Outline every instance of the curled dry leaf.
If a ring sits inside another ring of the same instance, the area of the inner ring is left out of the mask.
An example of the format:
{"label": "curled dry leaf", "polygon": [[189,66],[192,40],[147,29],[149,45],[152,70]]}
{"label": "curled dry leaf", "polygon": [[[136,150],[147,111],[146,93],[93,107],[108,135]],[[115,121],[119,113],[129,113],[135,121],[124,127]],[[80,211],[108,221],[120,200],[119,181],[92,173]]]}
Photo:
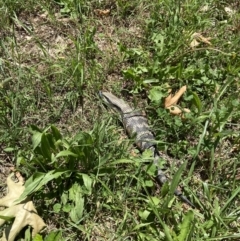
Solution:
{"label": "curled dry leaf", "polygon": [[193,34],[192,34],[191,38],[192,40],[190,44],[190,47],[193,48],[197,47],[200,43],[204,43],[211,46],[212,45],[210,41],[208,41],[212,39],[209,37],[205,37],[201,34],[199,33],[195,33]]}
{"label": "curled dry leaf", "polygon": [[225,7],[224,9],[225,11],[229,16],[232,16],[237,12],[229,7]]}
{"label": "curled dry leaf", "polygon": [[95,9],[94,12],[95,14],[101,17],[108,16],[110,13],[110,9],[103,10],[99,9]]}
{"label": "curled dry leaf", "polygon": [[[27,200],[19,204],[15,204],[15,202],[21,195],[25,189],[24,184],[24,180],[19,172],[16,175],[13,173],[8,176],[7,180],[8,194],[4,198],[0,199],[0,206],[7,207],[7,208],[0,212],[0,216],[11,217],[16,217],[10,229],[5,229],[3,236],[0,241],[14,241],[14,240],[18,234],[25,226],[29,225],[33,228],[32,233],[33,238],[41,229],[46,226],[42,218],[38,215],[36,210],[32,201]],[[6,220],[0,218],[0,226],[4,224]]]}
{"label": "curled dry leaf", "polygon": [[[175,95],[171,94],[169,96],[165,99],[165,103],[164,105],[166,109],[169,109],[170,113],[176,115],[181,115],[183,112],[186,113],[190,112],[190,110],[186,108],[183,108],[183,109],[178,106],[177,107],[177,103],[182,95],[184,94],[187,88],[187,86],[184,86],[180,88],[180,89]],[[168,91],[171,93],[171,89]]]}
{"label": "curled dry leaf", "polygon": [[197,47],[200,43],[195,39],[194,38],[190,44],[190,47],[193,48]]}
{"label": "curled dry leaf", "polygon": [[200,8],[200,12],[206,12],[210,10],[210,9],[209,5],[205,5]]}
{"label": "curled dry leaf", "polygon": [[179,91],[174,95],[170,94],[165,100],[165,107],[169,107],[173,105],[176,105],[181,96],[184,94],[187,88],[188,87],[185,86],[181,87]]}

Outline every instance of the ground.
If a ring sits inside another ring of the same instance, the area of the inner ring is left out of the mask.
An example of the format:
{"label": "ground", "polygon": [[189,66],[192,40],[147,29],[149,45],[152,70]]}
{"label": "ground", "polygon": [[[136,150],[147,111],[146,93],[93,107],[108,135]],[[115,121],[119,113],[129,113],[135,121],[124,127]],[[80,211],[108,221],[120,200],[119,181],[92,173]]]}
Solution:
{"label": "ground", "polygon": [[[129,1],[122,0],[90,1],[80,0],[36,1],[1,1],[0,60],[0,165],[1,197],[6,194],[6,179],[13,166],[35,184],[41,179],[40,185],[27,189],[39,213],[48,227],[38,236],[39,240],[236,240],[240,239],[239,200],[240,163],[239,159],[240,141],[239,72],[240,60],[239,55],[240,7],[238,1],[199,1],[195,0]],[[140,153],[134,146],[134,140],[126,135],[118,115],[105,107],[98,95],[99,90],[109,91],[128,102],[134,108],[143,110],[156,137],[157,145],[163,156],[162,163],[171,182],[163,187],[157,185],[154,178],[154,168],[149,161],[149,153]],[[186,108],[191,111],[181,116],[173,115],[164,106],[164,101],[170,90],[174,93],[184,85],[187,89],[178,104],[180,109]],[[178,184],[195,205],[195,210],[175,198],[172,191]],[[18,236],[27,240],[27,228]]]}

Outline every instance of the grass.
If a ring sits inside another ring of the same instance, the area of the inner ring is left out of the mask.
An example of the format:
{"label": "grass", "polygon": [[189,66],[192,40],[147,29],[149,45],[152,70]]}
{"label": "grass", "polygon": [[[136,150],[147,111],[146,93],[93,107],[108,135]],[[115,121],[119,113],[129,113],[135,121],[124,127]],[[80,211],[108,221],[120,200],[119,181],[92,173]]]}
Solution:
{"label": "grass", "polygon": [[[176,241],[195,240],[240,240],[239,199],[240,162],[239,153],[240,110],[239,81],[240,59],[239,55],[240,7],[238,1],[195,0],[129,1],[122,0],[112,1],[59,0],[55,1],[0,1],[1,24],[0,39],[0,140],[1,171],[0,175],[2,190],[10,166],[15,165],[32,185],[27,186],[25,195],[31,195],[39,213],[47,224],[47,229],[33,240],[172,240]],[[133,145],[134,141],[127,138],[117,115],[104,108],[97,94],[100,89],[110,91],[129,102],[133,107],[145,109],[149,122],[156,136],[159,150],[169,156],[161,161],[168,166],[167,175],[173,178],[172,184],[159,188],[154,181],[154,167],[146,161],[149,157],[148,151],[140,155]],[[182,119],[167,112],[162,104],[170,85],[173,92],[187,84],[187,90],[179,105],[192,110]],[[196,206],[194,210],[175,198],[171,192],[178,179],[185,193]],[[190,47],[194,33],[200,33],[205,40],[198,39],[199,45]],[[30,241],[28,227],[18,237]]]}

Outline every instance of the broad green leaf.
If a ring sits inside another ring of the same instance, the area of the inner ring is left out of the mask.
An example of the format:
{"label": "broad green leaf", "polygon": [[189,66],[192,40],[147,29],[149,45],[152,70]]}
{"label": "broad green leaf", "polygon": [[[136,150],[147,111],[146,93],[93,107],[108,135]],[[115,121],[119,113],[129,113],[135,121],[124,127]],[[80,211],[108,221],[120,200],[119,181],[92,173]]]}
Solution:
{"label": "broad green leaf", "polygon": [[44,173],[36,173],[32,175],[25,183],[25,189],[21,196],[20,195],[19,199],[14,202],[17,204],[21,202],[26,199],[26,197],[32,194],[32,193],[36,188],[42,180],[44,176]]}
{"label": "broad green leaf", "polygon": [[147,180],[144,182],[144,186],[149,187],[153,187],[153,181],[151,180]]}
{"label": "broad green leaf", "polygon": [[144,159],[149,160],[153,160],[153,152],[151,150],[147,149],[148,150],[145,150],[142,154],[141,158]]}
{"label": "broad green leaf", "polygon": [[70,217],[73,222],[78,223],[82,217],[83,212],[84,208],[84,198],[81,197],[81,194],[77,194],[79,195],[76,195],[75,202],[76,202],[75,206],[70,212]]}
{"label": "broad green leaf", "polygon": [[139,216],[140,216],[142,220],[147,220],[148,217],[150,213],[150,211],[146,210],[142,211],[139,211]]}
{"label": "broad green leaf", "polygon": [[32,137],[33,150],[35,150],[36,147],[39,146],[40,142],[41,144],[42,134],[44,133],[36,132],[35,132]]}
{"label": "broad green leaf", "polygon": [[178,236],[178,241],[186,241],[189,233],[193,225],[194,215],[192,210],[189,210],[185,216],[184,216],[182,224],[180,226],[180,234]]}
{"label": "broad green leaf", "polygon": [[56,162],[57,160],[56,155],[55,157],[54,153],[51,153],[51,160],[50,165]]}
{"label": "broad green leaf", "polygon": [[157,104],[161,104],[162,102],[162,100],[166,95],[165,91],[164,93],[161,87],[154,87],[150,90],[149,95],[150,96],[148,96],[151,101],[156,103]]}
{"label": "broad green leaf", "polygon": [[82,178],[83,178],[84,185],[91,194],[92,188],[92,179],[86,174],[82,174]]}
{"label": "broad green leaf", "polygon": [[160,199],[154,196],[150,197],[150,198],[149,202],[153,203],[155,206],[159,205],[160,201]]}
{"label": "broad green leaf", "polygon": [[68,201],[68,194],[65,190],[65,192],[63,192],[61,198],[61,202],[65,205]]}
{"label": "broad green leaf", "polygon": [[62,205],[60,203],[56,203],[53,207],[53,209],[55,213],[59,213],[61,210]]}
{"label": "broad green leaf", "polygon": [[77,157],[77,155],[70,151],[66,150],[60,152],[56,155],[56,159],[57,158],[65,156],[72,156]]}
{"label": "broad green leaf", "polygon": [[24,186],[26,187],[30,185],[32,182],[38,180],[36,179],[41,179],[44,174],[45,176],[45,173],[39,172],[35,172],[32,176],[27,179],[27,181],[26,181]]}
{"label": "broad green leaf", "polygon": [[33,239],[33,241],[43,241],[43,239],[41,235],[40,234],[36,234],[36,235]]}
{"label": "broad green leaf", "polygon": [[58,241],[62,240],[62,232],[60,231],[54,231],[56,232],[51,232],[51,233],[46,236],[48,237],[45,237],[44,241]]}
{"label": "broad green leaf", "polygon": [[155,176],[156,174],[156,168],[157,168],[155,164],[154,163],[150,163],[147,167],[147,174],[151,176]]}
{"label": "broad green leaf", "polygon": [[[25,189],[21,196],[19,198],[15,203],[17,204],[26,199],[26,197],[30,195],[39,190],[50,181],[57,178],[68,171],[61,171],[53,170],[49,172],[45,174],[46,173],[36,173],[31,177],[27,181],[25,185]],[[36,176],[36,178],[33,177]]]}
{"label": "broad green leaf", "polygon": [[46,184],[50,181],[54,179],[56,179],[64,173],[69,172],[67,171],[61,171],[53,170],[45,174],[44,178],[43,178],[41,183],[40,183],[38,188],[40,189],[42,186]]}
{"label": "broad green leaf", "polygon": [[240,103],[238,99],[233,99],[235,100],[231,100],[233,101],[231,102],[234,107],[236,107],[240,105]]}
{"label": "broad green leaf", "polygon": [[76,201],[76,205],[75,209],[76,207],[76,211],[78,215],[78,217],[79,219],[83,217],[82,216],[84,208],[84,198],[80,196],[82,195],[80,194],[79,194]]}
{"label": "broad green leaf", "polygon": [[154,42],[159,51],[162,52],[164,49],[164,41],[166,37],[163,35],[159,33],[155,33],[152,35],[152,39]]}
{"label": "broad green leaf", "polygon": [[62,139],[62,136],[58,129],[53,125],[51,125],[51,129],[54,137],[56,141]]}
{"label": "broad green leaf", "polygon": [[67,204],[64,205],[62,209],[63,211],[64,212],[69,213],[73,208],[72,204],[67,203]]}
{"label": "broad green leaf", "polygon": [[47,133],[45,134],[47,141],[48,139],[49,149],[49,150],[53,149],[54,151],[56,149],[55,142],[53,135],[51,133]]}
{"label": "broad green leaf", "polygon": [[16,161],[16,165],[18,168],[21,164],[24,165],[27,163],[24,157],[20,156],[18,156]]}
{"label": "broad green leaf", "polygon": [[50,144],[47,137],[45,133],[42,134],[41,145],[41,150],[44,157],[50,161],[51,161],[51,153],[50,148],[51,150]]}
{"label": "broad green leaf", "polygon": [[80,185],[78,183],[74,183],[70,189],[69,190],[69,200],[74,201],[76,200],[76,195],[80,193],[81,195],[82,190]]}
{"label": "broad green leaf", "polygon": [[83,145],[83,143],[87,145],[89,144],[92,144],[93,142],[92,137],[89,133],[83,132],[79,132],[74,138],[74,140],[78,142],[82,142]]}
{"label": "broad green leaf", "polygon": [[61,142],[60,140],[56,142],[59,143],[57,144],[61,145],[67,149],[69,149],[71,144],[65,139],[64,138]]}

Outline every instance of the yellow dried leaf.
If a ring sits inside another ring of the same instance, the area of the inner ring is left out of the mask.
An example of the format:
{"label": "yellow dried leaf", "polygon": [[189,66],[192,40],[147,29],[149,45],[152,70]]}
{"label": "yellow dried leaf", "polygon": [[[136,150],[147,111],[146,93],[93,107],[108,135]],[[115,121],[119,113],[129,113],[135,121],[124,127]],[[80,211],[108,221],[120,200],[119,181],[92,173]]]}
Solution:
{"label": "yellow dried leaf", "polygon": [[171,93],[165,100],[165,108],[169,107],[173,105],[177,104],[178,101],[182,95],[183,95],[187,88],[188,87],[184,86],[180,88],[180,90],[173,96]]}
{"label": "yellow dried leaf", "polygon": [[190,44],[190,47],[193,48],[197,47],[200,43],[195,39],[194,38]]}
{"label": "yellow dried leaf", "polygon": [[236,12],[236,11],[229,7],[225,7],[224,9],[226,13],[230,16],[233,16]]}
{"label": "yellow dried leaf", "polygon": [[[4,198],[0,199],[0,206],[7,207],[7,208],[0,212],[0,216],[16,217],[10,229],[6,229],[3,233],[3,237],[0,240],[3,241],[14,241],[14,240],[18,234],[25,226],[29,225],[33,228],[32,233],[33,238],[42,228],[46,226],[42,218],[38,215],[36,210],[32,201],[27,200],[19,204],[15,205],[14,203],[21,195],[25,189],[24,184],[24,180],[19,172],[16,175],[17,181],[14,181],[14,172],[7,177],[8,194]],[[4,224],[6,220],[0,218],[0,226]]]}
{"label": "yellow dried leaf", "polygon": [[179,107],[175,106],[170,106],[166,108],[169,109],[170,113],[176,115],[178,115],[182,113],[182,111]]}
{"label": "yellow dried leaf", "polygon": [[9,207],[13,206],[14,201],[18,199],[23,192],[25,188],[24,186],[24,182],[21,180],[17,182],[15,182],[13,181],[14,175],[14,173],[13,173],[7,177],[8,194],[0,200],[0,206]]}
{"label": "yellow dried leaf", "polygon": [[103,17],[104,16],[108,16],[110,13],[110,9],[103,10],[101,9],[95,9],[94,12],[96,15]]}
{"label": "yellow dried leaf", "polygon": [[[179,100],[186,90],[187,88],[187,86],[182,86],[179,91],[174,95],[170,94],[166,99],[165,97],[165,105],[164,103],[165,108],[169,110],[171,114],[177,115],[181,115],[183,118],[183,113],[191,112],[190,111],[190,110],[186,108],[181,109],[181,108],[177,106],[177,104]],[[170,91],[171,93],[171,90]]]}
{"label": "yellow dried leaf", "polygon": [[213,44],[208,40],[211,40],[211,37],[205,37],[201,34],[196,32],[193,34],[192,34],[191,38],[193,39],[190,44],[190,47],[194,48],[195,47],[199,45],[200,43],[201,42],[211,46]]}

